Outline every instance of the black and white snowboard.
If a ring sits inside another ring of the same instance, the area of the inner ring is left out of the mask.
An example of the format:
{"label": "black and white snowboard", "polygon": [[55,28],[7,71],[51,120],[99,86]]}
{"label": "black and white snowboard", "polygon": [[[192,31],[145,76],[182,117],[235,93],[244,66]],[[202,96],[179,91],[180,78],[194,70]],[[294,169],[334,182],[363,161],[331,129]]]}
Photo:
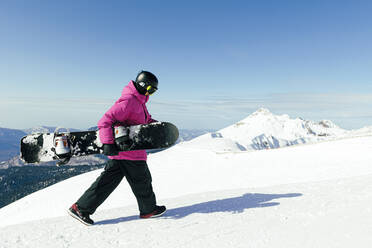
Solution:
{"label": "black and white snowboard", "polygon": [[[67,163],[71,157],[76,157],[103,153],[103,146],[99,138],[99,131],[67,132],[61,132],[57,131],[54,133],[47,133],[31,134],[26,136],[21,139],[21,159],[27,163],[33,163],[48,162],[58,160],[62,163]],[[113,130],[116,139],[122,135],[129,135],[130,147],[124,148],[125,151],[151,149],[156,149],[167,148],[173,145],[177,141],[179,134],[177,127],[169,122],[153,122],[155,123],[123,127],[118,127]]]}

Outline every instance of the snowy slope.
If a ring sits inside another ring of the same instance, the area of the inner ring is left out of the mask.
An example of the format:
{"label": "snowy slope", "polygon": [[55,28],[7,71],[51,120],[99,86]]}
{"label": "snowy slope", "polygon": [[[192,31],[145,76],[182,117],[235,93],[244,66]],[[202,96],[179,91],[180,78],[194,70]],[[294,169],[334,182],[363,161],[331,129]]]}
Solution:
{"label": "snowy slope", "polygon": [[[221,143],[206,143],[201,137],[189,142],[184,142],[162,152],[150,155],[148,162],[152,173],[154,189],[159,203],[167,205],[168,211],[163,218],[151,220],[139,220],[136,202],[127,183],[123,182],[92,217],[97,225],[86,227],[67,215],[66,210],[86,189],[102,171],[102,169],[71,178],[28,196],[0,209],[0,248],[9,247],[190,247],[369,247],[372,241],[370,234],[372,227],[372,165],[372,136],[367,136],[350,138],[299,146],[291,146],[281,149],[267,149],[251,152],[217,152],[226,147],[230,148],[236,146],[239,151],[250,143],[243,143],[243,127],[251,124],[256,117],[252,116],[237,124],[220,131],[214,134],[229,138],[214,137]],[[275,120],[262,132],[268,134],[271,129],[279,137],[290,140],[299,132],[301,125],[284,116],[272,118],[271,113],[257,113],[260,118],[267,114],[265,121]],[[344,131],[328,122],[325,128],[329,135],[343,135]],[[287,123],[289,120],[293,128],[274,128],[277,122]],[[318,131],[311,122],[313,133],[325,133],[321,126]]]}
{"label": "snowy slope", "polygon": [[131,247],[135,248],[152,247],[219,247],[223,248],[240,247],[274,247],[278,248],[299,247],[307,248],[322,247],[349,247],[368,248],[372,242],[370,232],[372,225],[372,210],[370,206],[372,199],[372,176],[361,177],[321,182],[283,185],[261,188],[249,188],[203,193],[162,200],[169,208],[167,213],[162,219],[142,220],[137,218],[135,205],[113,209],[100,211],[95,215],[96,225],[92,227],[86,227],[70,217],[66,216],[42,220],[5,227],[0,229],[0,247],[79,247]]}

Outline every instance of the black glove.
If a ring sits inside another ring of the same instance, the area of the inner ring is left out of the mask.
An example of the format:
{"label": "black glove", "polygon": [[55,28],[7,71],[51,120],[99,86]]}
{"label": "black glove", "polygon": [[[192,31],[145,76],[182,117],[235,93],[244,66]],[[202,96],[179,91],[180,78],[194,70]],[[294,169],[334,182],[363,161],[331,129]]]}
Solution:
{"label": "black glove", "polygon": [[115,144],[103,144],[103,154],[107,156],[115,156],[119,154],[119,152]]}
{"label": "black glove", "polygon": [[126,151],[131,150],[133,143],[133,141],[128,137],[130,136],[126,135],[115,139],[115,142],[120,151]]}

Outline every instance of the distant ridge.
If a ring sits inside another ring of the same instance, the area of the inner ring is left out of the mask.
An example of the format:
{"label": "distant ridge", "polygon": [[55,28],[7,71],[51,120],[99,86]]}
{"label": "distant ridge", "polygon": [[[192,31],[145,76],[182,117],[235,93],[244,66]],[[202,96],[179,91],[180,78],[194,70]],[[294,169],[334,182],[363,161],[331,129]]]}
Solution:
{"label": "distant ridge", "polygon": [[[242,120],[218,131],[204,130],[192,130],[180,129],[180,137],[178,142],[187,147],[190,146],[220,152],[255,151],[253,150],[271,149],[299,144],[312,143],[322,141],[347,137],[372,135],[372,126],[363,128],[356,130],[346,130],[341,128],[329,120],[324,120],[317,122],[300,118],[300,117],[292,119],[287,115],[276,115],[266,108],[260,108]],[[19,139],[25,135],[32,133],[37,133],[54,132],[57,127],[44,126],[40,126],[22,130],[0,128],[0,168],[7,168],[11,166],[23,166],[23,162],[19,160]],[[101,158],[96,158],[93,156],[89,156],[75,162],[77,166],[83,163],[92,164],[102,163]],[[86,130],[97,130],[97,127],[92,127]],[[81,131],[77,129],[69,128],[70,131]],[[75,165],[73,160],[69,165]]]}

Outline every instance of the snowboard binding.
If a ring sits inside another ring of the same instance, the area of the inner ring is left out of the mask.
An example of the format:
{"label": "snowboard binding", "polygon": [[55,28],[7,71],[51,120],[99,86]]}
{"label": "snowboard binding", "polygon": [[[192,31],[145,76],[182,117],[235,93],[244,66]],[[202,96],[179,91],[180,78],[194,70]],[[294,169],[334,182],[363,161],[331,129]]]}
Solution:
{"label": "snowboard binding", "polygon": [[[70,133],[69,129],[65,128],[57,127],[55,131],[54,132],[54,137],[53,142],[54,148],[53,146],[52,150],[55,154],[58,161],[57,166],[67,164],[72,156],[72,152],[70,138]],[[67,132],[60,132],[60,129],[66,129]]]}
{"label": "snowboard binding", "polygon": [[127,127],[121,126],[116,126],[118,127],[114,127],[114,131],[115,143],[118,148],[122,151],[131,149],[133,145],[133,141],[130,139],[129,135],[129,131]]}

